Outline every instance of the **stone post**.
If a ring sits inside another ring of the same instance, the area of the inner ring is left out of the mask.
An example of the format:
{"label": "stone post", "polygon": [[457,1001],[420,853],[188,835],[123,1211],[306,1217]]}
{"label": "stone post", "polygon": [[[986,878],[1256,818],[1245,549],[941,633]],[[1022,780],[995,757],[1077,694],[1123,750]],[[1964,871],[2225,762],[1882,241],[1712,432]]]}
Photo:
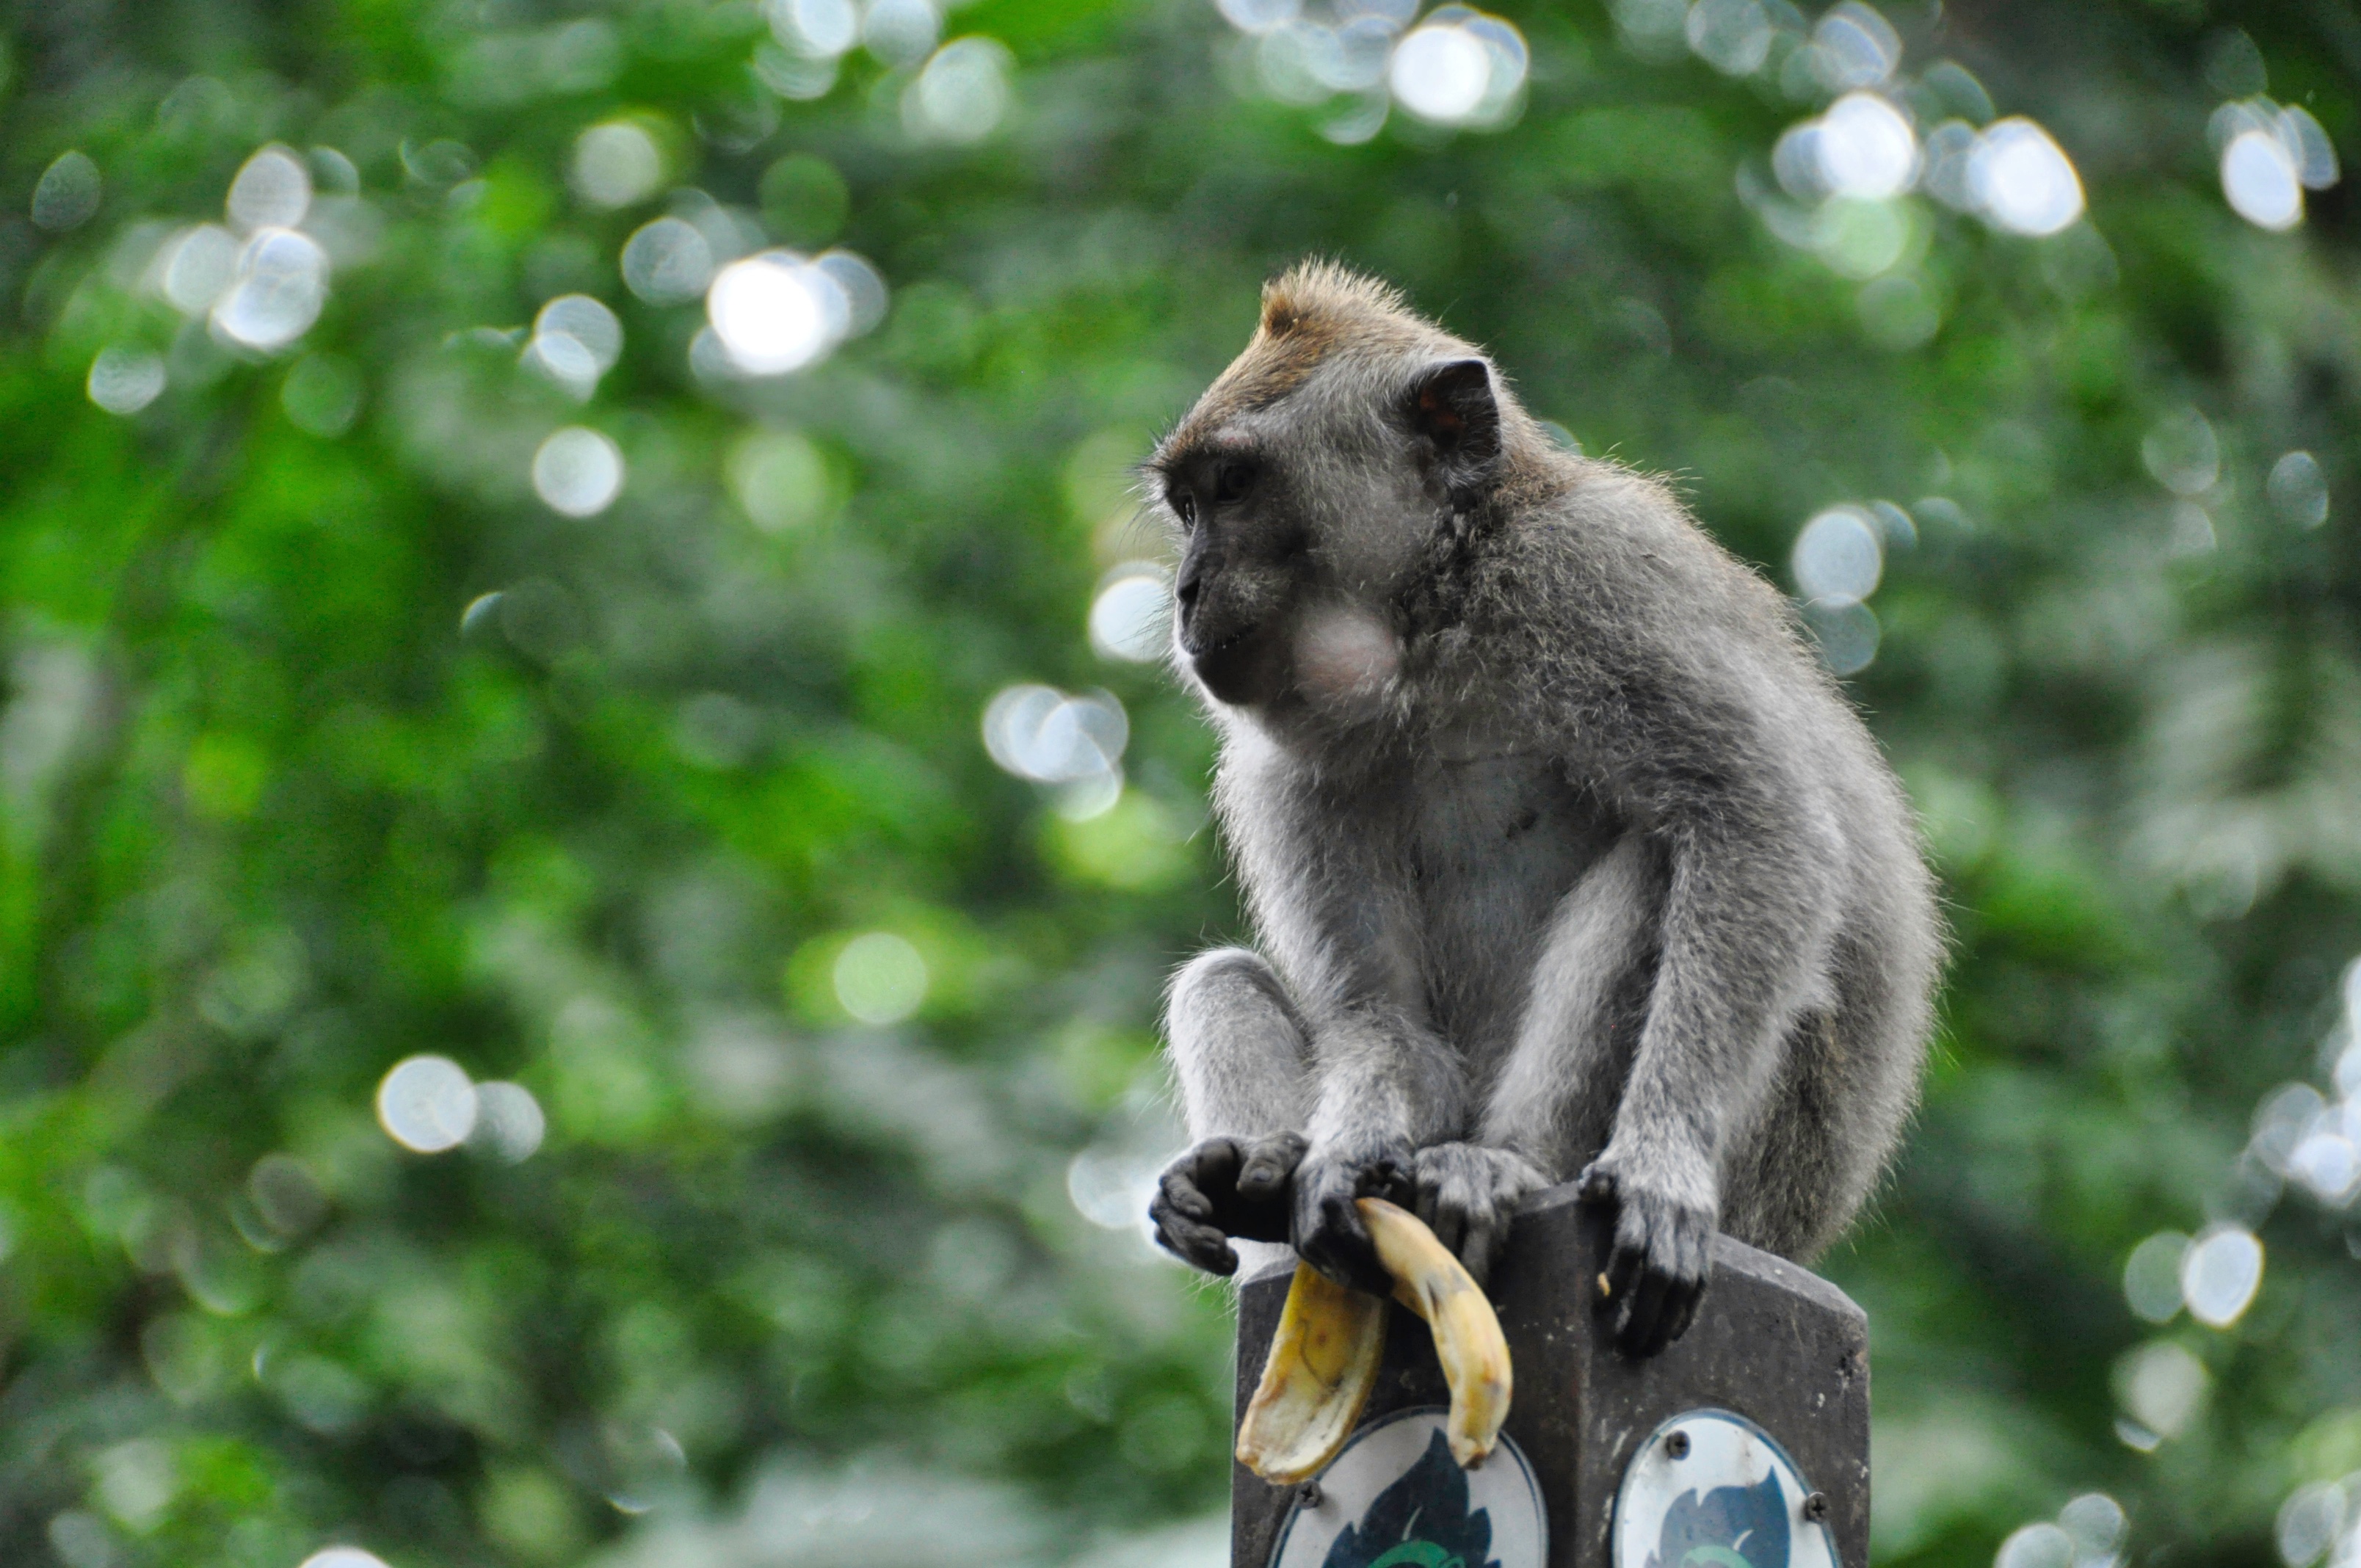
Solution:
{"label": "stone post", "polygon": [[[1714,1241],[1714,1273],[1699,1313],[1684,1337],[1657,1357],[1635,1364],[1615,1354],[1592,1307],[1605,1236],[1601,1219],[1565,1185],[1538,1195],[1524,1207],[1489,1289],[1511,1353],[1516,1387],[1503,1449],[1474,1474],[1434,1460],[1434,1416],[1449,1401],[1426,1326],[1393,1306],[1382,1373],[1351,1442],[1322,1478],[1301,1488],[1277,1488],[1234,1466],[1232,1568],[1866,1568],[1870,1498],[1866,1316],[1840,1290],[1803,1268],[1722,1236]],[[1257,1386],[1292,1267],[1268,1269],[1241,1288],[1238,1322],[1237,1413]]]}

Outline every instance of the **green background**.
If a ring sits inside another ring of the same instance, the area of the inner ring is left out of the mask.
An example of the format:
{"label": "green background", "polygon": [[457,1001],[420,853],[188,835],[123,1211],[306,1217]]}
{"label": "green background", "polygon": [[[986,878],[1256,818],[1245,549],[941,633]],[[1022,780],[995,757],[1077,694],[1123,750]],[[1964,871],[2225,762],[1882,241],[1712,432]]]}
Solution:
{"label": "green background", "polygon": [[[785,100],[765,15],[735,0],[15,0],[0,80],[0,1562],[286,1568],[338,1541],[396,1564],[1216,1563],[1227,1470],[1225,1300],[1092,1219],[1172,1146],[1151,1032],[1168,969],[1241,925],[1203,807],[1210,736],[1160,670],[1095,654],[1084,621],[1103,571],[1161,547],[1132,517],[1126,467],[1246,339],[1264,277],[1312,252],[1377,269],[1499,360],[1582,448],[1678,477],[1708,528],[1787,587],[1796,530],[1825,506],[1890,500],[1916,521],[1872,601],[1884,641],[1851,685],[1927,815],[1957,943],[1923,1113],[1874,1212],[1825,1263],[1874,1325],[1879,1559],[1982,1565],[2009,1533],[2094,1490],[2122,1502],[2127,1558],[2266,1564],[2290,1493],[2361,1467],[2361,1219],[2282,1181],[2263,1097],[2290,1080],[2334,1094],[2342,974],[2361,943],[2360,204],[2338,183],[2285,234],[2227,207],[2206,129],[2218,104],[2268,90],[2361,155],[2361,25],[2345,6],[2009,0],[1895,5],[1900,97],[1932,124],[1946,57],[2058,138],[2088,191],[2088,219],[2048,240],[2012,236],[1918,193],[1853,216],[1907,236],[1883,275],[1775,237],[1764,217],[1773,144],[1830,96],[1780,64],[1802,38],[1789,16],[1762,71],[1722,75],[1643,1],[1510,5],[1532,66],[1503,124],[1452,131],[1400,112],[1359,146],[1323,137],[1337,105],[1278,102],[1245,38],[1203,0],[977,0],[946,26],[1005,46],[1006,115],[975,143],[921,140],[902,110],[917,70],[856,49],[823,96]],[[689,368],[703,307],[634,299],[617,269],[626,237],[697,190],[782,245],[849,247],[889,286],[884,323],[793,376],[711,382]],[[233,352],[155,294],[152,258],[269,142],[350,160],[324,313],[276,355]],[[994,692],[1025,681],[1112,691],[1131,717],[1123,804],[1080,823],[990,760],[978,724]],[[421,1052],[526,1087],[548,1118],[537,1153],[404,1151],[371,1109],[387,1069]],[[2230,1223],[2262,1238],[2261,1289],[2226,1328],[2134,1313],[2125,1263],[2143,1238]],[[587,405],[517,364],[536,310],[570,291],[612,306],[625,344]],[[559,516],[527,482],[540,440],[578,422],[619,444],[628,481],[596,517]],[[880,930],[913,944],[928,981],[913,1017],[862,1026],[834,983],[844,942]],[[665,166],[642,199],[602,208],[572,183],[578,135],[627,115]],[[127,417],[93,406],[86,378],[107,348],[157,355],[170,384]],[[2327,478],[2324,524],[2265,482],[2299,448]],[[2219,463],[2209,487],[2174,462],[2203,431]],[[72,148],[100,175],[94,213],[76,208]]]}

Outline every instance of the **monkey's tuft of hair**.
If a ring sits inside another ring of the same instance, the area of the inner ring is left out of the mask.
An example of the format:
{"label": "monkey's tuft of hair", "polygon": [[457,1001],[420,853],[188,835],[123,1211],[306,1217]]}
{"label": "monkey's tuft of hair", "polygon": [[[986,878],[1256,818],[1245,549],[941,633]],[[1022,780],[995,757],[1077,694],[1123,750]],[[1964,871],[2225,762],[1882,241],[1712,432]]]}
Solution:
{"label": "monkey's tuft of hair", "polygon": [[1309,259],[1265,284],[1262,293],[1262,329],[1274,336],[1286,336],[1311,323],[1337,334],[1355,318],[1389,318],[1412,323],[1418,321],[1402,294],[1391,285],[1330,259]]}

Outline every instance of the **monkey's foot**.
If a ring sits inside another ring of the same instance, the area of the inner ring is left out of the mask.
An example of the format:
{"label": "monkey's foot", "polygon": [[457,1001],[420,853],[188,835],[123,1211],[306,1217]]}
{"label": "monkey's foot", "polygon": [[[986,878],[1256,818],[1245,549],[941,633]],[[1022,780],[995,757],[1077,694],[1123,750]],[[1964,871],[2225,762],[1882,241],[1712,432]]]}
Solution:
{"label": "monkey's foot", "polygon": [[1467,1143],[1445,1143],[1420,1149],[1414,1160],[1415,1211],[1442,1244],[1455,1254],[1477,1281],[1483,1282],[1507,1237],[1517,1203],[1527,1194],[1550,1184],[1547,1173],[1526,1157],[1505,1149]]}
{"label": "monkey's foot", "polygon": [[1612,1206],[1616,1220],[1608,1255],[1597,1277],[1598,1309],[1609,1319],[1618,1350],[1634,1359],[1657,1354],[1684,1332],[1693,1319],[1707,1285],[1710,1262],[1710,1243],[1718,1217],[1712,1209],[1677,1197],[1612,1166],[1604,1155],[1579,1178],[1584,1200]]}
{"label": "monkey's foot", "polygon": [[1379,1296],[1391,1292],[1392,1280],[1380,1261],[1356,1202],[1363,1197],[1377,1197],[1405,1205],[1413,1200],[1413,1157],[1406,1140],[1378,1138],[1358,1144],[1332,1144],[1310,1150],[1296,1168],[1293,1179],[1291,1242],[1300,1257],[1331,1279]]}
{"label": "monkey's foot", "polygon": [[1193,1266],[1226,1277],[1235,1272],[1239,1259],[1228,1238],[1282,1243],[1290,1239],[1290,1183],[1307,1145],[1301,1134],[1288,1132],[1258,1137],[1219,1136],[1204,1140],[1174,1160],[1162,1175],[1148,1211],[1159,1245]]}

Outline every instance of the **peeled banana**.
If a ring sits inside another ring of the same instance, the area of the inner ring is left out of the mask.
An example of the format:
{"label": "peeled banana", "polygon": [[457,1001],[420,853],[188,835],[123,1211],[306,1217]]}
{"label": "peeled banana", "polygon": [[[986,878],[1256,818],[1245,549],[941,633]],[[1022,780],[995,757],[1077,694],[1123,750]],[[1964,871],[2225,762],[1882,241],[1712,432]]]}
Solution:
{"label": "peeled banana", "polygon": [[[1236,1458],[1274,1485],[1296,1485],[1318,1474],[1347,1441],[1376,1379],[1384,1346],[1386,1315],[1381,1299],[1334,1282],[1299,1263],[1261,1378],[1239,1429]],[[1489,1302],[1454,1255],[1415,1215],[1379,1199],[1361,1199],[1356,1205],[1381,1262],[1395,1281],[1394,1297],[1429,1323],[1452,1398],[1445,1434],[1458,1464],[1472,1469],[1491,1453],[1509,1410],[1513,1385],[1508,1348]]]}

